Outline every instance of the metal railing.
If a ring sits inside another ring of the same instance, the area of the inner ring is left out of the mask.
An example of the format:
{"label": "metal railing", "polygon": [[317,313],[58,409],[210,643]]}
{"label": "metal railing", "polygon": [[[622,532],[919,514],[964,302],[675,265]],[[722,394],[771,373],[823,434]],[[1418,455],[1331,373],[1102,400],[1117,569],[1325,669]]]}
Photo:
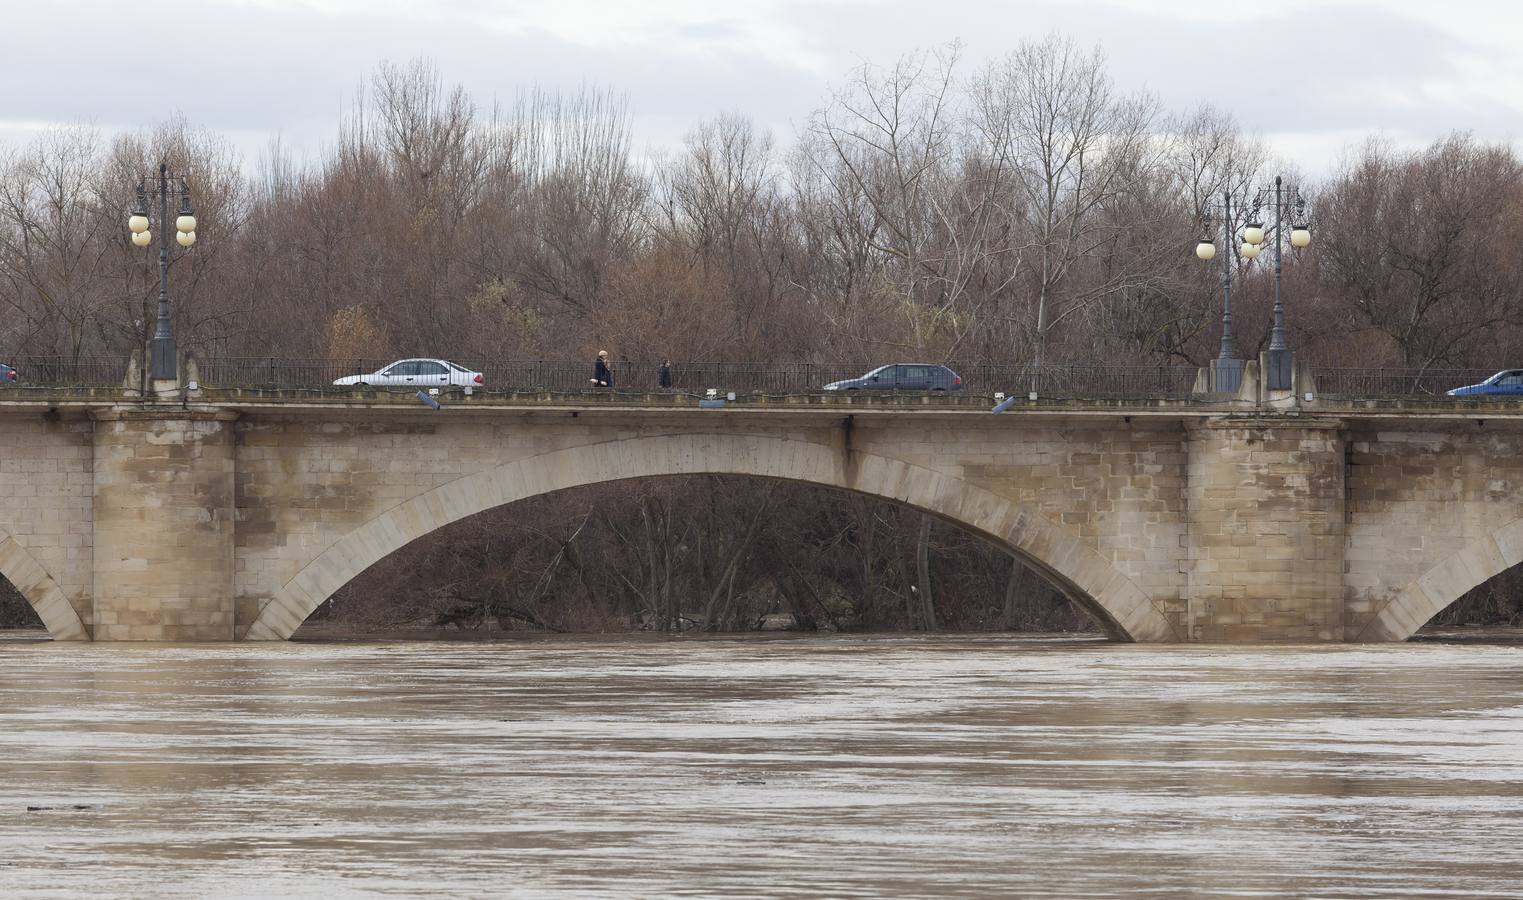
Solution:
{"label": "metal railing", "polygon": [[998,390],[1016,394],[1034,392],[1039,396],[1063,399],[1119,399],[1126,398],[1181,399],[1191,396],[1199,372],[1195,367],[1047,365],[1038,367],[981,367],[970,369],[970,378],[986,393]]}
{"label": "metal railing", "polygon": [[271,357],[221,357],[195,360],[200,384],[209,387],[226,387],[315,388],[331,386],[336,379],[348,376],[366,375],[388,367],[395,359],[287,359]]}
{"label": "metal railing", "polygon": [[1458,387],[1477,384],[1496,373],[1497,369],[1414,369],[1318,368],[1313,371],[1317,395],[1328,398],[1361,399],[1428,397],[1443,397],[1446,391]]}
{"label": "metal railing", "polygon": [[81,387],[121,387],[127,374],[129,358],[124,356],[74,357],[51,356],[19,356],[7,358],[0,356],[0,363],[13,368],[17,373],[17,379],[11,385],[17,387],[54,386]]}
{"label": "metal railing", "polygon": [[[961,392],[986,396],[997,392],[1060,399],[1181,399],[1191,397],[1198,369],[1186,366],[1060,365],[1027,366],[965,365],[948,364],[962,377]],[[822,392],[825,384],[860,377],[875,367],[827,364],[678,361],[671,364],[671,390],[696,393],[710,389],[750,393],[801,394]],[[389,366],[396,359],[289,359],[274,357],[220,357],[196,360],[200,384],[212,388],[258,387],[345,390],[332,384],[341,377],[372,374]],[[1320,367],[1313,370],[1316,394],[1327,399],[1365,399],[1443,396],[1448,389],[1478,383],[1496,372],[1492,369],[1387,369]],[[20,356],[0,359],[19,372],[13,387],[122,387],[129,363],[127,356]],[[555,360],[488,361],[457,359],[455,363],[483,373],[485,391],[593,391],[591,362]],[[615,391],[660,391],[659,363],[614,362]]]}

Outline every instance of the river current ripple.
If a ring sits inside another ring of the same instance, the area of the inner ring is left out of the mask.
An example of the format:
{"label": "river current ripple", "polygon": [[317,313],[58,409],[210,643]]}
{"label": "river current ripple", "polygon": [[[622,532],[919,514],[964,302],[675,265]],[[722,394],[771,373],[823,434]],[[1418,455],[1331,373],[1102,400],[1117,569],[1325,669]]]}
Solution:
{"label": "river current ripple", "polygon": [[759,896],[1520,896],[1523,882],[1523,646],[1462,643],[1273,648],[1135,646],[1071,640],[949,637],[817,637],[767,640],[306,643],[174,647],[0,642],[0,892],[8,896],[364,896],[368,895]]}

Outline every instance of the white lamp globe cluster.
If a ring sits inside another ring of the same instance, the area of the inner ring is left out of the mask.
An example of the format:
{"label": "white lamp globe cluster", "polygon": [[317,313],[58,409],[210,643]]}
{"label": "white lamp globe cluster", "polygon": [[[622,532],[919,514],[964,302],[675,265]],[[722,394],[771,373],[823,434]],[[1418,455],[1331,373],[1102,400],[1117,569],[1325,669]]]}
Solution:
{"label": "white lamp globe cluster", "polygon": [[[1249,222],[1242,230],[1242,242],[1238,249],[1243,258],[1251,260],[1258,256],[1263,248],[1263,243],[1266,237],[1266,229],[1261,221],[1254,220]],[[1295,224],[1289,234],[1289,243],[1296,248],[1303,248],[1311,244],[1311,234],[1307,224]],[[1195,249],[1198,258],[1206,262],[1214,259],[1217,250],[1215,241],[1210,235],[1200,238]]]}
{"label": "white lamp globe cluster", "polygon": [[129,228],[133,245],[140,247],[146,247],[151,243],[152,237],[149,227],[149,221],[147,216],[139,211],[132,214],[129,219]]}
{"label": "white lamp globe cluster", "polygon": [[[1249,259],[1253,259],[1261,252],[1265,234],[1263,224],[1259,222],[1250,222],[1245,228],[1243,234],[1243,243],[1240,248],[1241,255]],[[1308,226],[1303,223],[1294,225],[1289,236],[1289,243],[1296,248],[1303,248],[1309,245],[1311,241],[1311,236]]]}
{"label": "white lamp globe cluster", "polygon": [[[138,247],[149,247],[152,242],[152,235],[146,202],[140,190],[138,203],[129,216],[128,225],[132,243]],[[196,219],[186,197],[174,222],[177,231],[176,238],[178,245],[189,248],[196,241]]]}
{"label": "white lamp globe cluster", "polygon": [[196,219],[186,208],[182,210],[175,223],[177,231],[177,242],[183,247],[189,247],[195,242],[196,236],[195,232],[196,226]]}

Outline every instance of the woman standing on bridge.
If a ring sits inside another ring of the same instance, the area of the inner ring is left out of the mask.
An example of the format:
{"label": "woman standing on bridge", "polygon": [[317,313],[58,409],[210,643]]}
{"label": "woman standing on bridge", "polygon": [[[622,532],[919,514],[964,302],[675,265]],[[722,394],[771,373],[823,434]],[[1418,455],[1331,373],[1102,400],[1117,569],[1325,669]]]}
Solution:
{"label": "woman standing on bridge", "polygon": [[599,387],[613,387],[613,376],[608,361],[609,353],[605,350],[599,350],[595,362],[595,371],[592,384]]}

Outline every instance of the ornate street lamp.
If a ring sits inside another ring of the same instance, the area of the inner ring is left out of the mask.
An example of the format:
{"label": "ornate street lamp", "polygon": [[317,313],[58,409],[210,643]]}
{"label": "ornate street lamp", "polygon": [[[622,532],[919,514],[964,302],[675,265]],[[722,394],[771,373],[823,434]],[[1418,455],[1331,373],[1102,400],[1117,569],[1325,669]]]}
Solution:
{"label": "ornate street lamp", "polygon": [[[1223,256],[1222,276],[1223,300],[1222,333],[1218,356],[1213,362],[1212,391],[1236,393],[1240,388],[1243,370],[1243,361],[1236,346],[1233,333],[1230,300],[1233,261],[1232,256],[1234,226],[1231,214],[1231,195],[1224,192],[1220,208],[1224,245],[1227,251]],[[1212,220],[1212,208],[1208,206],[1202,218],[1202,237],[1196,246],[1196,256],[1205,261],[1211,261],[1217,253]]]}
{"label": "ornate street lamp", "polygon": [[174,380],[177,376],[176,344],[172,334],[167,287],[169,261],[168,222],[170,198],[179,200],[179,210],[175,222],[177,244],[188,249],[196,240],[196,221],[190,203],[188,187],[183,177],[169,173],[166,163],[160,163],[156,185],[148,178],[142,179],[136,190],[136,202],[128,221],[132,243],[139,247],[148,247],[152,242],[149,200],[156,197],[159,202],[160,247],[159,251],[160,279],[158,318],[151,344],[151,378],[155,380]]}
{"label": "ornate street lamp", "polygon": [[1293,248],[1304,248],[1310,244],[1311,236],[1305,200],[1294,186],[1285,186],[1280,176],[1276,176],[1272,190],[1267,185],[1257,192],[1248,226],[1244,230],[1244,252],[1250,259],[1255,258],[1266,235],[1261,212],[1267,205],[1273,214],[1273,224],[1270,228],[1274,235],[1274,293],[1273,324],[1267,358],[1266,386],[1272,390],[1289,390],[1293,388],[1292,362],[1294,358],[1285,341],[1284,312],[1281,293],[1282,244],[1287,218],[1291,223],[1288,238]]}

